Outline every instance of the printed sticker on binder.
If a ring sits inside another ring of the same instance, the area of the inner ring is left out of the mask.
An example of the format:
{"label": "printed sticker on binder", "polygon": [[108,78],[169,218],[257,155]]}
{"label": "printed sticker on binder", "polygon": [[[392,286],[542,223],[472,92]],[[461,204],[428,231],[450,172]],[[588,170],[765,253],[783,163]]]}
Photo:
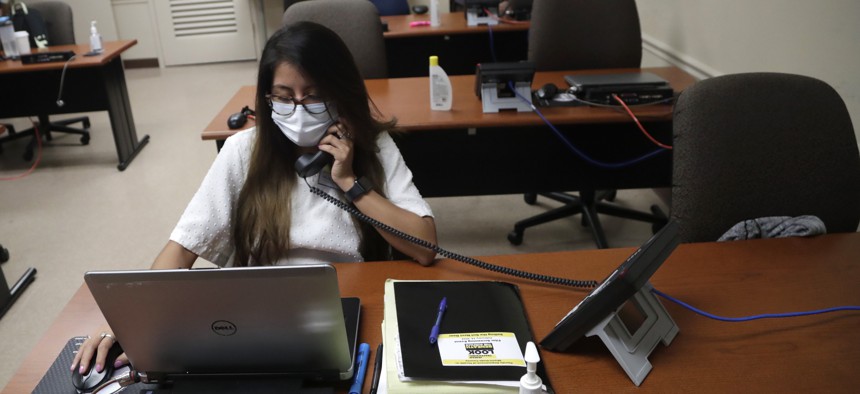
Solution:
{"label": "printed sticker on binder", "polygon": [[522,353],[514,333],[504,332],[484,332],[480,333],[452,333],[438,335],[438,347],[443,366],[526,366]]}

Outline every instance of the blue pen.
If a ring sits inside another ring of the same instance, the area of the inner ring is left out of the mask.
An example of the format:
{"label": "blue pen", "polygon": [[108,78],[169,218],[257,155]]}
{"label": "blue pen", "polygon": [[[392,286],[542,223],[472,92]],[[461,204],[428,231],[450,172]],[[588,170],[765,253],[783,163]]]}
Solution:
{"label": "blue pen", "polygon": [[357,363],[357,369],[354,375],[354,380],[349,390],[349,394],[361,394],[364,378],[366,373],[370,350],[369,344],[365,343],[361,343],[358,350]]}
{"label": "blue pen", "polygon": [[431,344],[435,344],[437,340],[439,333],[441,321],[444,313],[447,308],[447,298],[443,297],[439,305],[436,320],[431,330],[429,340]]}

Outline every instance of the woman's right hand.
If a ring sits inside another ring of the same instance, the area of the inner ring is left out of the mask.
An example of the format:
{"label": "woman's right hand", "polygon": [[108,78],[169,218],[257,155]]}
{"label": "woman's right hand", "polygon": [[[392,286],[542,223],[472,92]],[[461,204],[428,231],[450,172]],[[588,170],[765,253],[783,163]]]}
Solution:
{"label": "woman's right hand", "polygon": [[[109,326],[105,323],[98,331],[88,337],[80,347],[69,369],[73,371],[78,370],[79,374],[84,374],[88,372],[91,360],[95,359],[94,367],[98,373],[103,371],[109,350],[116,340]],[[117,367],[128,364],[128,359],[124,353],[118,357],[113,366]]]}
{"label": "woman's right hand", "polygon": [[[117,341],[108,323],[104,323],[96,332],[88,336],[77,352],[70,368],[73,371],[77,370],[82,374],[88,372],[91,361],[97,372],[101,372],[104,368],[109,349]],[[198,256],[172,240],[168,242],[152,265],[152,269],[166,268],[190,268]],[[128,358],[123,352],[114,363],[115,368],[128,364]]]}

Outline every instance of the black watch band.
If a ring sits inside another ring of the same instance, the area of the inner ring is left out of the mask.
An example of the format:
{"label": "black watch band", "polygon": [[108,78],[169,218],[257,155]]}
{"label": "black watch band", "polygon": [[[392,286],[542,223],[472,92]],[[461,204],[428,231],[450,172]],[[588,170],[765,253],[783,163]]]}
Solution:
{"label": "black watch band", "polygon": [[356,199],[372,190],[373,186],[369,179],[365,177],[361,177],[356,180],[354,184],[349,190],[345,192],[345,197],[347,201],[351,203]]}

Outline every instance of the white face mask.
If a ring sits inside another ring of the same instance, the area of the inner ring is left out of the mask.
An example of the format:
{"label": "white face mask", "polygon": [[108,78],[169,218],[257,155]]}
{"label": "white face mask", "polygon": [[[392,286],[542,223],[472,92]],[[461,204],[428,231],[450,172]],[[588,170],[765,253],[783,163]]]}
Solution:
{"label": "white face mask", "polygon": [[337,121],[338,117],[336,109],[333,104],[328,104],[328,111],[324,111],[326,107],[325,103],[306,104],[313,112],[323,111],[321,114],[313,114],[307,111],[303,105],[296,106],[294,113],[288,116],[281,115],[276,112],[289,113],[291,104],[287,104],[272,102],[272,119],[286,137],[300,147],[309,147],[316,146],[326,132],[329,127]]}

